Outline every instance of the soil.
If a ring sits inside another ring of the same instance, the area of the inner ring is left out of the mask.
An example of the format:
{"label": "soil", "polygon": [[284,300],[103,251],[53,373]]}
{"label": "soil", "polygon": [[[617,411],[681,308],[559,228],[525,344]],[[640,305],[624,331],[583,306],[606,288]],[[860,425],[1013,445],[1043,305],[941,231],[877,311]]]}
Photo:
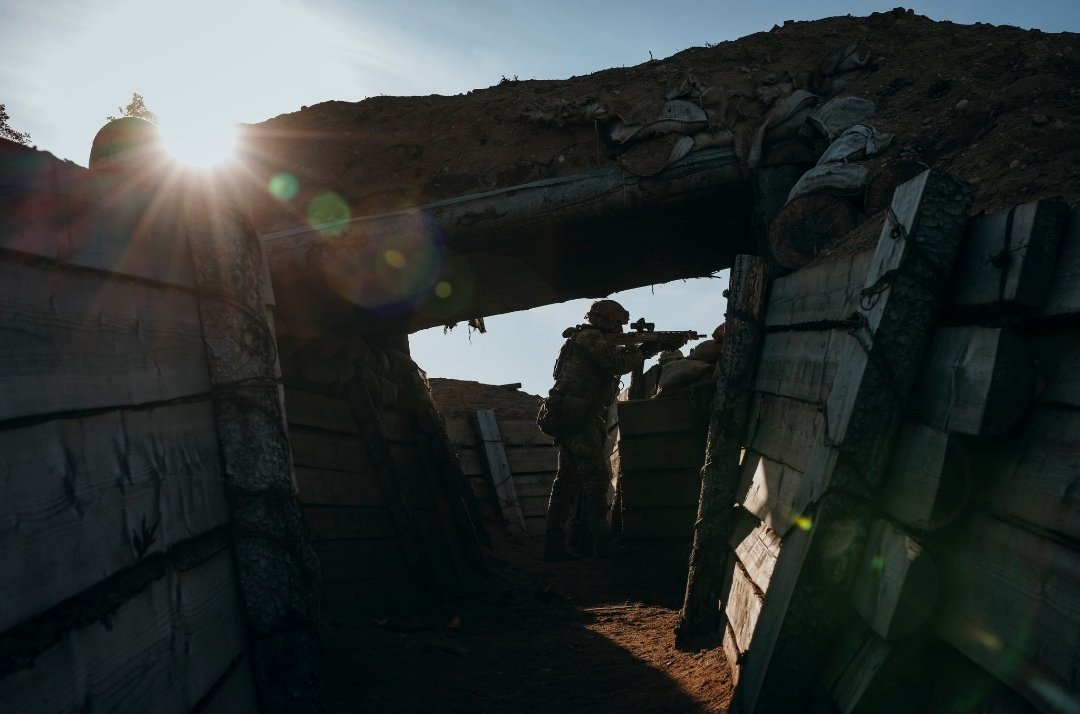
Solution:
{"label": "soil", "polygon": [[730,704],[732,685],[729,668],[718,642],[702,642],[682,650],[675,648],[673,631],[685,584],[689,542],[630,542],[617,560],[592,559],[550,564],[541,561],[541,538],[523,542],[493,533],[494,551],[489,553],[490,587],[464,600],[440,622],[374,620],[362,623],[329,622],[322,629],[325,701],[328,712],[590,712],[597,711],[725,712]]}
{"label": "soil", "polygon": [[516,385],[501,386],[484,384],[473,381],[442,378],[429,378],[429,384],[432,397],[436,404],[441,415],[445,418],[471,418],[477,409],[493,409],[500,420],[531,420],[536,418],[542,398],[519,390]]}
{"label": "soil", "polygon": [[[688,49],[669,58],[562,80],[505,80],[498,85],[456,96],[374,97],[358,102],[330,101],[247,127],[244,146],[259,181],[251,197],[255,222],[262,233],[304,224],[311,213],[335,205],[352,216],[378,213],[617,164],[633,172],[640,164],[642,148],[659,142],[665,157],[674,135],[618,144],[611,137],[620,125],[655,118],[666,97],[695,85],[689,97],[707,111],[711,127],[733,132],[736,150],[745,161],[749,140],[776,98],[801,87],[824,99],[850,93],[876,101],[875,129],[895,135],[880,161],[914,160],[952,172],[978,185],[974,211],[996,210],[1036,198],[1060,195],[1072,203],[1080,199],[1080,34],[1050,34],[1005,26],[936,22],[902,8],[865,17],[834,17],[811,22],[792,22],[730,42]],[[289,172],[296,180],[295,188],[272,197],[264,188],[273,176]],[[866,64],[843,71],[833,65],[841,55]],[[311,200],[329,192],[342,198],[342,205]]]}

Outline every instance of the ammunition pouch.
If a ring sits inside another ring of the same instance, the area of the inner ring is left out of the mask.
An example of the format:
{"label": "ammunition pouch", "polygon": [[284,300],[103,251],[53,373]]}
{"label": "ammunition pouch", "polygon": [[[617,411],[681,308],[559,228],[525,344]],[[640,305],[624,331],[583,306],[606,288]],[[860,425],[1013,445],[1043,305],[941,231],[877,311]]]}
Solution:
{"label": "ammunition pouch", "polygon": [[557,438],[568,431],[583,427],[587,423],[591,404],[589,400],[561,394],[551,394],[541,404],[536,422],[540,429],[547,435]]}

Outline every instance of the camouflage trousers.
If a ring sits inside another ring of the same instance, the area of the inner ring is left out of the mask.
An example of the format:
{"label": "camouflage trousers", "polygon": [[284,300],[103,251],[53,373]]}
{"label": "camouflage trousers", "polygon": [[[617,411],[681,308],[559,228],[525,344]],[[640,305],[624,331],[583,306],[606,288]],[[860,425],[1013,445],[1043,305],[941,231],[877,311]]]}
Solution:
{"label": "camouflage trousers", "polygon": [[607,461],[604,455],[604,443],[606,436],[606,422],[599,417],[589,422],[584,428],[564,432],[560,439],[558,468],[549,499],[546,529],[549,534],[563,532],[572,511],[575,499],[581,494],[585,500],[590,530],[594,538],[602,537],[600,529],[606,530],[606,496],[610,479]]}

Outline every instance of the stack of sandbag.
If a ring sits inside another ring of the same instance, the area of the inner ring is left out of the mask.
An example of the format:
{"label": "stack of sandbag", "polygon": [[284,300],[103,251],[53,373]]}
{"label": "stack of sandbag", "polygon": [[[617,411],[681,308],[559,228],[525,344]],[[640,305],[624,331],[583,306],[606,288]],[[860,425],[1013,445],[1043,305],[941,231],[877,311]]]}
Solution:
{"label": "stack of sandbag", "polygon": [[661,369],[657,384],[656,397],[670,396],[674,391],[692,387],[715,380],[716,366],[720,359],[723,341],[724,325],[720,325],[713,331],[712,338],[701,342],[692,349],[687,358],[676,358],[661,362]]}
{"label": "stack of sandbag", "polygon": [[828,145],[813,168],[805,172],[791,190],[786,203],[772,220],[769,229],[769,246],[774,259],[782,266],[793,269],[803,266],[855,227],[864,215],[864,197],[872,173],[867,160],[881,153],[892,143],[892,136],[877,130],[868,122],[878,109],[873,101],[855,96],[843,96],[834,98],[810,112],[806,120]]}
{"label": "stack of sandbag", "polygon": [[[597,138],[597,159],[599,164],[602,134],[607,140],[605,151],[629,172],[643,177],[653,175],[692,152],[714,147],[731,147],[748,168],[756,168],[763,160],[765,147],[788,143],[801,135],[811,145],[813,129],[807,124],[812,110],[819,104],[821,95],[833,93],[870,68],[870,53],[859,51],[857,42],[832,50],[817,66],[796,72],[767,76],[758,81],[750,80],[751,69],[742,70],[748,75],[742,82],[727,76],[706,77],[688,73],[679,77],[667,90],[651,95],[625,89],[605,97],[585,96],[572,99],[551,98],[527,108],[522,114],[530,120],[559,128],[576,125],[594,126]],[[812,150],[798,152],[813,157]]]}

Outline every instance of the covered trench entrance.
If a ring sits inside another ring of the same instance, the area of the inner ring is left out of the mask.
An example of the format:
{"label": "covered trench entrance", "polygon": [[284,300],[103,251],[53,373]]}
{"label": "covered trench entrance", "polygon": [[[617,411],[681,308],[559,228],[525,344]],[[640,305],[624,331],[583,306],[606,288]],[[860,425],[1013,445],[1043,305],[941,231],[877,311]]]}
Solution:
{"label": "covered trench entrance", "polygon": [[[754,252],[749,186],[732,151],[704,151],[652,178],[632,178],[616,167],[314,229],[283,231],[260,236],[273,281],[275,320],[295,476],[313,550],[319,556],[326,696],[331,709],[359,705],[377,710],[521,710],[535,691],[537,704],[561,711],[622,704],[633,709],[644,695],[665,711],[695,706],[675,681],[651,668],[676,656],[691,666],[705,699],[721,703],[731,692],[719,649],[707,655],[676,651],[669,635],[684,587],[694,508],[682,503],[680,537],[642,542],[631,563],[586,561],[553,566],[539,560],[539,534],[555,458],[549,439],[521,417],[492,421],[511,468],[537,472],[516,481],[521,511],[500,510],[482,428],[472,420],[439,415],[409,354],[408,332],[681,278],[703,277],[730,266],[738,253]],[[665,641],[646,663],[618,645],[620,639],[588,630],[586,621],[605,622],[638,638],[637,647],[663,634]],[[399,255],[433,262],[411,274],[387,264]],[[646,623],[626,624],[627,603],[642,603]],[[696,502],[696,474],[702,454],[694,454],[694,487],[680,496]],[[723,321],[723,297],[716,291],[716,324]]]}
{"label": "covered trench entrance", "polygon": [[[1080,209],[1053,199],[969,218],[972,187],[931,169],[898,186],[887,209],[868,216],[835,250],[785,275],[769,275],[755,235],[804,167],[769,167],[746,178],[729,150],[697,151],[649,179],[606,170],[310,229],[258,235],[234,186],[149,176],[98,174],[0,139],[0,612],[0,699],[13,711],[321,711],[398,711],[645,710],[668,711],[1076,711],[1080,564],[1078,557]],[[479,524],[477,504],[407,340],[411,330],[712,272],[731,266],[725,342],[712,403],[693,550],[676,558],[639,548],[626,560],[545,566],[521,542],[501,541]],[[412,272],[404,256],[436,257],[439,270]]]}

